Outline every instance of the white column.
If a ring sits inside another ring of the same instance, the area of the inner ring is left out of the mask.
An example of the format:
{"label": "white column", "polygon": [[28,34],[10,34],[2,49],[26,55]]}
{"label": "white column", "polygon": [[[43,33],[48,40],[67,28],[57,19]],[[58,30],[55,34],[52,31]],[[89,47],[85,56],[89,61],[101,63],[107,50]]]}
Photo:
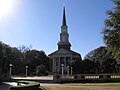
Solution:
{"label": "white column", "polygon": [[72,63],[72,57],[70,57],[70,63]]}
{"label": "white column", "polygon": [[56,66],[56,59],[57,58],[53,57],[53,80],[56,81],[57,79]]}
{"label": "white column", "polygon": [[60,72],[60,66],[61,68],[60,64],[61,66],[60,61],[60,57],[58,57],[59,63],[59,74]]}
{"label": "white column", "polygon": [[67,73],[69,76],[69,66],[67,66]]}
{"label": "white column", "polygon": [[73,69],[71,65],[71,76],[73,72],[72,68]]}
{"label": "white column", "polygon": [[52,60],[53,62],[53,73],[54,71],[54,56]]}
{"label": "white column", "polygon": [[54,58],[54,70],[56,73],[56,63],[57,61],[56,60],[58,59]]}
{"label": "white column", "polygon": [[[72,66],[68,68],[70,68],[70,73],[72,76],[73,71],[72,70]],[[72,64],[72,55],[70,58],[70,64]]]}
{"label": "white column", "polygon": [[66,63],[66,57],[64,57],[64,65],[65,63],[64,67],[65,69],[64,70],[66,75],[67,68]]}

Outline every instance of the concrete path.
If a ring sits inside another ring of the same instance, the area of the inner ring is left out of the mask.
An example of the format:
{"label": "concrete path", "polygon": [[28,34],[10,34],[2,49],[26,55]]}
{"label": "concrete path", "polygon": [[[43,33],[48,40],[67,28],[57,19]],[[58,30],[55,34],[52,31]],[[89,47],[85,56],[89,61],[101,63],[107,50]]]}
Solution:
{"label": "concrete path", "polygon": [[50,76],[40,76],[28,77],[12,77],[13,81],[25,80],[36,81],[42,83],[53,83],[53,76],[52,75]]}
{"label": "concrete path", "polygon": [[14,79],[23,79],[36,80],[53,80],[53,76],[52,75],[50,76],[40,76],[28,77],[11,77]]}

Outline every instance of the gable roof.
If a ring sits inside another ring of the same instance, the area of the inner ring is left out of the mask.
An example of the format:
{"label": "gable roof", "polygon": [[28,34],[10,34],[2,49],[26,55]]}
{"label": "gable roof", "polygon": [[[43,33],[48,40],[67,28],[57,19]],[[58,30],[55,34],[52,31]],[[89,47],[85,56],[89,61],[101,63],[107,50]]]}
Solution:
{"label": "gable roof", "polygon": [[70,50],[68,50],[61,48],[61,49],[54,52],[48,55],[48,56],[52,57],[50,56],[57,55],[78,55],[81,59],[81,55],[78,53],[74,51]]}
{"label": "gable roof", "polygon": [[62,55],[67,54],[73,54],[71,52],[65,49],[61,48],[61,49],[54,52],[48,55],[48,56],[57,55],[64,54]]}

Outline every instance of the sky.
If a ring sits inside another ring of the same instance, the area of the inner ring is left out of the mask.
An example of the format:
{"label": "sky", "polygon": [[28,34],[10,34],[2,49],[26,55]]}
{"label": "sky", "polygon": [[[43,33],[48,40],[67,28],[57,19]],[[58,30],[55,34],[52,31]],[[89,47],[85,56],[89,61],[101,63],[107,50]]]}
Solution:
{"label": "sky", "polygon": [[107,17],[106,12],[108,10],[109,10],[113,9],[114,5],[111,0],[0,0],[0,41],[13,47],[18,47],[22,45],[28,46],[26,47],[32,46],[32,49],[43,50],[47,55],[51,53],[52,52],[57,50],[57,44],[59,40],[60,36],[59,35],[61,31],[63,9],[64,4],[65,5],[66,11],[66,16],[68,28],[69,38],[70,42],[72,45],[72,50],[73,50],[80,53],[83,59],[87,53],[88,53],[92,50],[93,50],[101,46],[104,46],[103,36],[101,33],[104,27],[104,22]]}

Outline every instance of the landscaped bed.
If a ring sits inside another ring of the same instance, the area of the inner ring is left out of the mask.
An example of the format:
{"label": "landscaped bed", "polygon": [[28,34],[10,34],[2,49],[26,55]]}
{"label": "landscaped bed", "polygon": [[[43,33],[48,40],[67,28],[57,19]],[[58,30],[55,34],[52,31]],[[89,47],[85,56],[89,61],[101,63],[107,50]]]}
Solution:
{"label": "landscaped bed", "polygon": [[72,76],[66,75],[62,76],[58,76],[61,78],[57,78],[56,82],[59,83],[100,83],[105,82],[103,83],[114,82],[120,82],[120,74],[76,74]]}

